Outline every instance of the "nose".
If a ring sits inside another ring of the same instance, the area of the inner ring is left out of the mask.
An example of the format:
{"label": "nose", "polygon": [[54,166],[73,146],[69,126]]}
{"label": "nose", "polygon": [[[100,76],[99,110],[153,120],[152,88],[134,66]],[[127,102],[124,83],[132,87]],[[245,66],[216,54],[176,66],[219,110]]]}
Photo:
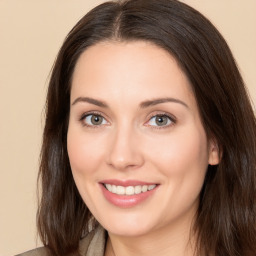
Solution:
{"label": "nose", "polygon": [[143,153],[139,144],[140,143],[140,139],[138,134],[127,127],[121,128],[113,132],[111,139],[110,148],[108,154],[107,160],[107,164],[118,170],[136,169],[144,164],[144,160]]}

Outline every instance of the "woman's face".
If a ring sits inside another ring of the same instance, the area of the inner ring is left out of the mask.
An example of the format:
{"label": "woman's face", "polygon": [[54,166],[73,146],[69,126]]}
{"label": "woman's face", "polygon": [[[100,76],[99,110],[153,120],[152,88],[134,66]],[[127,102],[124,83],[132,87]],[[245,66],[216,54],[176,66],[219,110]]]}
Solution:
{"label": "woman's face", "polygon": [[68,151],[71,167],[76,185],[84,201],[97,220],[112,234],[130,236],[143,235],[159,229],[168,229],[179,223],[190,223],[197,209],[199,194],[203,184],[208,164],[218,164],[218,153],[213,143],[208,141],[200,119],[196,101],[189,82],[173,57],[164,50],[152,44],[144,42],[130,42],[126,43],[106,42],[89,47],[80,57],[75,69],[72,83],[69,128],[68,129]]}

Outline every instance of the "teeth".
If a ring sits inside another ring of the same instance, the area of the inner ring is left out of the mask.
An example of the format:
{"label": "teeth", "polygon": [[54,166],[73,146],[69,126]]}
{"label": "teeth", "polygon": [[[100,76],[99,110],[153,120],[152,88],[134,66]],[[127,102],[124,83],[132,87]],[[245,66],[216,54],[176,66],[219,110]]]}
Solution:
{"label": "teeth", "polygon": [[124,194],[129,195],[134,195],[134,192],[135,190],[133,186],[130,186],[126,187],[125,191],[126,193]]}
{"label": "teeth", "polygon": [[143,193],[147,191],[153,190],[156,186],[157,185],[146,185],[140,186],[142,185],[132,186],[123,187],[125,186],[119,186],[108,184],[104,184],[107,190],[115,194],[122,195],[131,195]]}
{"label": "teeth", "polygon": [[109,184],[105,184],[106,188],[110,191],[112,186]]}
{"label": "teeth", "polygon": [[110,185],[112,193],[116,193],[117,191],[117,187],[114,185],[111,186],[112,185],[108,184]]}
{"label": "teeth", "polygon": [[149,185],[148,188],[148,190],[150,190],[154,189],[156,185]]}
{"label": "teeth", "polygon": [[138,186],[135,186],[135,192],[134,190],[135,194],[140,194],[142,190],[142,188],[139,184]]}
{"label": "teeth", "polygon": [[125,187],[121,186],[117,186],[116,194],[120,195],[124,195],[126,191],[125,192]]}

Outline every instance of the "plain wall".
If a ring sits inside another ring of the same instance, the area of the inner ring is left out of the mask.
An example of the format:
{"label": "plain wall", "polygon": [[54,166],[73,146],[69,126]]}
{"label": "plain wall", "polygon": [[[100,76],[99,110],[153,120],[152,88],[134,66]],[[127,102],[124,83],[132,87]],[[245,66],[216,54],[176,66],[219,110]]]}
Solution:
{"label": "plain wall", "polygon": [[[36,214],[36,181],[43,124],[43,111],[49,73],[56,55],[66,35],[76,22],[90,9],[103,1],[83,0],[0,0],[0,158],[1,162],[0,177],[0,256],[9,256],[28,250],[40,245],[40,241],[36,240],[35,218]],[[256,102],[256,0],[182,0],[195,7],[209,18],[225,37],[233,52],[254,102]]]}

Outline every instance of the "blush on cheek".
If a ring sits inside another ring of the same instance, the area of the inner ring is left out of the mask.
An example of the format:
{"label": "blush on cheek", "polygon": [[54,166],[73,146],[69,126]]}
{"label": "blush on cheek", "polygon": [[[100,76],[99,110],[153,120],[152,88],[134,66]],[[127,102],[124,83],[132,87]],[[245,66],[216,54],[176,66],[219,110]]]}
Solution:
{"label": "blush on cheek", "polygon": [[[162,166],[161,170],[167,170],[169,175],[174,175],[178,177],[184,175],[195,175],[192,173],[205,173],[208,164],[207,159],[208,159],[207,154],[207,148],[206,137],[201,138],[199,132],[195,132],[191,138],[186,135],[180,136],[174,140],[167,141],[167,145],[161,143],[162,149],[162,154],[154,154],[160,156],[156,159],[158,166]],[[165,146],[165,150],[163,150],[163,145]]]}
{"label": "blush on cheek", "polygon": [[68,142],[67,147],[69,159],[72,171],[74,170],[79,171],[84,169],[82,168],[80,168],[84,165],[83,163],[85,160],[83,156],[83,152],[81,152],[80,147],[76,140],[72,139],[73,138],[68,137]]}
{"label": "blush on cheek", "polygon": [[68,154],[71,167],[72,171],[78,172],[83,174],[93,172],[99,161],[98,162],[98,157],[94,150],[90,147],[87,145],[76,140],[69,140],[68,143]]}

